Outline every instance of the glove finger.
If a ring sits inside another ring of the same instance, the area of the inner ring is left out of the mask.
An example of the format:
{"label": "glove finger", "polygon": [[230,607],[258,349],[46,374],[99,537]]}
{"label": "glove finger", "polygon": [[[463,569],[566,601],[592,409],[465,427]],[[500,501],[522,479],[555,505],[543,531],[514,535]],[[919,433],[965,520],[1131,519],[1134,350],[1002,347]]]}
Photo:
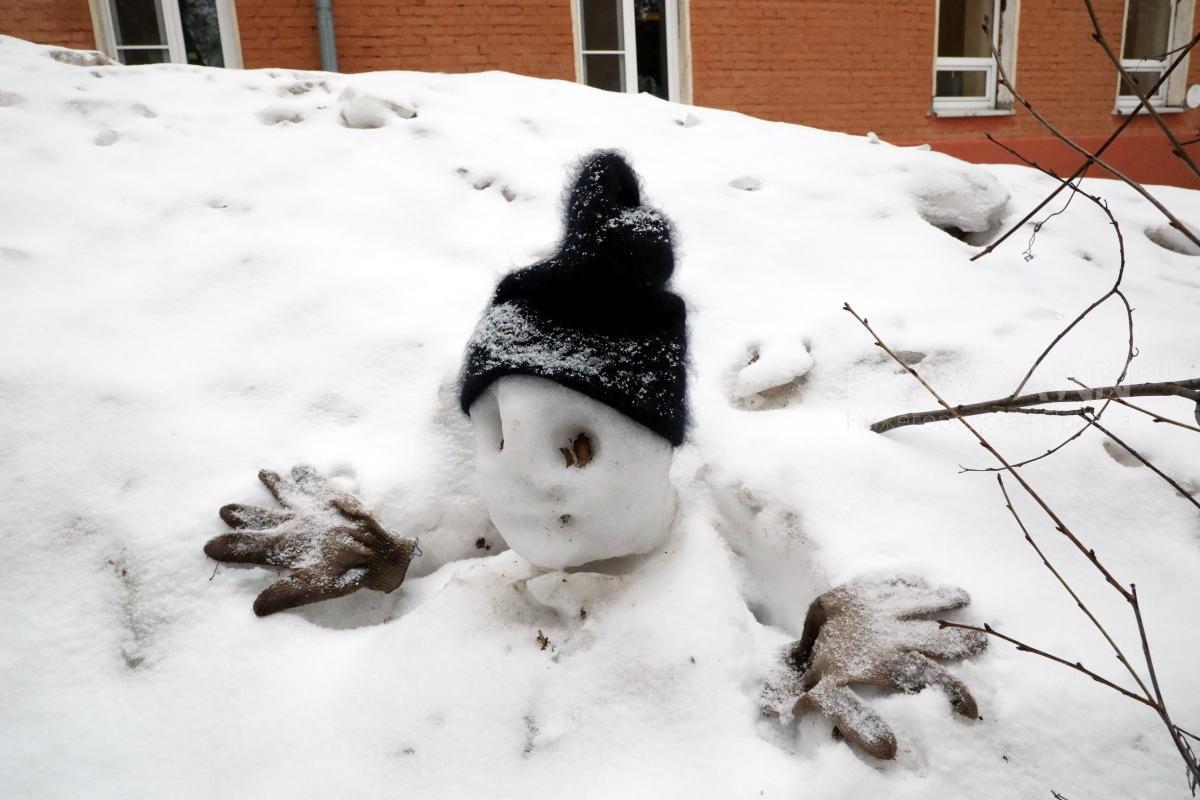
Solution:
{"label": "glove finger", "polygon": [[287,497],[291,494],[290,488],[279,474],[271,470],[263,469],[258,474],[259,479],[281,505],[288,509],[292,506]]}
{"label": "glove finger", "polygon": [[809,708],[817,708],[831,721],[846,738],[873,756],[880,759],[891,759],[895,757],[897,748],[895,736],[885,721],[847,686],[840,686],[830,679],[824,679],[798,699],[793,710],[798,715]]}
{"label": "glove finger", "polygon": [[290,575],[275,582],[258,595],[253,605],[255,615],[262,617],[281,611],[346,595],[354,592],[361,586],[367,570],[359,568],[340,573],[329,572],[324,566],[319,565],[296,571]]}
{"label": "glove finger", "polygon": [[871,577],[857,580],[836,589],[827,594],[843,593],[843,597],[849,598],[868,608],[884,611],[900,619],[909,619],[964,607],[971,601],[969,595],[962,589],[946,585],[934,585],[922,576],[912,575],[896,575],[885,578]]}
{"label": "glove finger", "polygon": [[319,495],[325,489],[326,479],[315,467],[306,464],[294,465],[291,471],[291,478],[297,488],[309,495]]}
{"label": "glove finger", "polygon": [[281,537],[260,534],[235,532],[219,535],[209,540],[204,547],[205,554],[215,560],[228,563],[242,563],[275,566],[283,566],[287,565],[279,545]]}
{"label": "glove finger", "polygon": [[927,583],[922,587],[898,593],[894,600],[896,617],[903,620],[911,619],[959,609],[970,604],[970,595],[960,588],[946,585],[934,586]]}
{"label": "glove finger", "polygon": [[905,623],[906,633],[909,648],[930,657],[952,660],[960,659],[982,653],[988,647],[988,637],[985,633],[957,628],[940,628],[935,621],[919,620]]}
{"label": "glove finger", "polygon": [[963,683],[948,672],[944,667],[923,654],[910,651],[902,654],[888,664],[886,671],[888,682],[897,689],[908,692],[918,692],[928,686],[940,686],[946,693],[955,712],[965,717],[973,719],[978,717],[978,707],[971,693]]}
{"label": "glove finger", "polygon": [[350,521],[367,525],[372,532],[379,532],[383,530],[379,524],[358,498],[353,495],[340,493],[329,502],[334,508]]}
{"label": "glove finger", "polygon": [[364,545],[353,536],[355,530],[345,527],[331,529],[323,538],[320,545],[321,561],[329,571],[341,572],[358,567],[364,567],[370,559],[376,555],[373,549]]}
{"label": "glove finger", "polygon": [[396,590],[403,582],[416,549],[416,540],[408,538],[389,539],[389,547],[382,553],[376,552],[367,563],[368,573],[365,584],[370,589],[387,593]]}
{"label": "glove finger", "polygon": [[276,527],[290,520],[295,516],[293,512],[268,509],[260,507],[240,504],[228,504],[219,509],[219,516],[233,529],[261,530]]}

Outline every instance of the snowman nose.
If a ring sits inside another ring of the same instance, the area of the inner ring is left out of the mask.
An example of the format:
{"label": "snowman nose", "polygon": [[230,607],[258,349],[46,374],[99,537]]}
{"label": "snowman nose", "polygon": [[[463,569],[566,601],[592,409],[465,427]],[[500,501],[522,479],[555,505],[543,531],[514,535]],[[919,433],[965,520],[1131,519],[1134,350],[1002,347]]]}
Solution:
{"label": "snowman nose", "polygon": [[572,441],[569,447],[560,447],[559,449],[564,458],[566,467],[584,468],[592,461],[594,451],[591,437],[586,433],[580,432]]}

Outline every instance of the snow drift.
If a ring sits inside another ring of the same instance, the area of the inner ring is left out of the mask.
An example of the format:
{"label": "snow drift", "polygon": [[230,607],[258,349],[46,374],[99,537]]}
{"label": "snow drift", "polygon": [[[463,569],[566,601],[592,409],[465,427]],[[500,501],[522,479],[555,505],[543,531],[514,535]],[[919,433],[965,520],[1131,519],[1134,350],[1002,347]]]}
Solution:
{"label": "snow drift", "polygon": [[[963,618],[987,622],[1120,679],[1113,658],[1016,532],[989,475],[958,474],[958,464],[987,465],[984,452],[951,424],[873,435],[870,421],[932,404],[840,308],[847,299],[955,403],[1007,394],[1045,341],[1113,280],[1116,253],[1105,217],[1079,202],[1041,231],[1027,262],[1022,234],[979,263],[959,235],[982,236],[1039,200],[1050,181],[1024,168],[971,166],[926,150],[512,75],[336,74],[121,66],[0,36],[0,559],[7,570],[0,586],[0,793],[6,797],[235,796],[523,797],[1032,797],[1165,797],[1183,794],[1183,770],[1152,713],[1071,672],[1000,645],[950,669],[972,689],[983,719],[964,721],[937,692],[869,697],[901,742],[895,762],[875,762],[834,739],[816,714],[788,727],[761,716],[759,690],[815,595],[863,573],[912,573],[971,592]],[[680,511],[666,544],[627,573],[557,583],[504,549],[473,486],[473,439],[453,386],[464,344],[500,273],[539,260],[555,246],[565,166],[595,147],[621,147],[644,178],[647,196],[676,222],[681,249],[675,286],[690,305],[693,431],[673,464]],[[363,594],[261,621],[249,609],[271,572],[215,566],[201,552],[224,502],[267,502],[255,471],[311,462],[360,495],[394,529],[420,538],[424,553],[397,594]],[[1086,436],[1027,474],[1116,573],[1139,584],[1165,692],[1185,728],[1200,720],[1195,611],[1200,601],[1200,520],[1150,472],[1112,459],[1097,436]],[[1131,381],[1196,374],[1200,259],[1161,244],[1157,213],[1123,185],[1091,180],[1124,225],[1139,350]],[[1115,379],[1124,345],[1120,314],[1105,308],[1055,351],[1030,388]],[[1109,424],[1190,487],[1200,486],[1200,448],[1147,419],[1114,409]],[[1135,641],[1125,610],[1040,519],[1034,533],[1125,643]],[[1014,459],[1038,453],[1070,429],[1071,419],[1004,416],[977,422]],[[1200,195],[1164,188],[1158,193],[1182,217],[1200,219]],[[1170,399],[1145,404],[1178,416],[1189,410]]]}

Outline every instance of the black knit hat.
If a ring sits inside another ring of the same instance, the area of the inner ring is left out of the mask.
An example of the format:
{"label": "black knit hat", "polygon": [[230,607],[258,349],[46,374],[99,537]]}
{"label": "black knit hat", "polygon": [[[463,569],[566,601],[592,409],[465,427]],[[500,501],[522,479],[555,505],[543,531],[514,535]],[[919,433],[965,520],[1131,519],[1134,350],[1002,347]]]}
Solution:
{"label": "black knit hat", "polygon": [[666,287],[675,265],[670,221],[659,210],[641,204],[638,176],[618,152],[597,150],[582,161],[566,202],[564,234],[557,254],[542,262],[510,273],[500,280],[491,301],[468,343],[461,376],[460,401],[464,412],[495,379],[512,373],[548,378],[610,406],[679,446],[687,425],[686,392],[686,310],[682,299]]}

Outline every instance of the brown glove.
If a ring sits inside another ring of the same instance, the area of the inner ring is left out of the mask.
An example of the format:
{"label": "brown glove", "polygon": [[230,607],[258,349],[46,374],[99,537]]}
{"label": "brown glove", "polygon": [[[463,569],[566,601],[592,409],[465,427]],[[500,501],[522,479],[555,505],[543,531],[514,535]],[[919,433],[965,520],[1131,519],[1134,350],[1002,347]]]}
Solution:
{"label": "brown glove", "polygon": [[944,586],[935,587],[921,578],[907,576],[888,579],[867,579],[850,582],[822,594],[809,607],[801,639],[788,648],[787,661],[801,676],[802,693],[792,709],[797,716],[814,707],[832,721],[840,733],[876,758],[889,759],[896,757],[896,738],[887,724],[850,688],[850,684],[870,684],[915,693],[932,684],[944,688],[956,713],[972,719],[978,716],[977,704],[966,686],[931,658],[959,659],[982,652],[988,644],[985,634],[953,628],[940,629],[936,622],[921,617],[964,607],[971,601],[965,590]]}
{"label": "brown glove", "polygon": [[280,579],[259,594],[252,607],[258,616],[349,594],[362,587],[389,593],[401,585],[412,557],[420,554],[417,540],[390,535],[354,496],[334,489],[313,467],[299,466],[292,469],[290,481],[267,469],[259,472],[259,478],[284,509],[276,510],[237,504],[226,505],[219,510],[220,517],[237,532],[215,536],[203,547],[206,554],[217,561],[291,567],[297,571]]}

